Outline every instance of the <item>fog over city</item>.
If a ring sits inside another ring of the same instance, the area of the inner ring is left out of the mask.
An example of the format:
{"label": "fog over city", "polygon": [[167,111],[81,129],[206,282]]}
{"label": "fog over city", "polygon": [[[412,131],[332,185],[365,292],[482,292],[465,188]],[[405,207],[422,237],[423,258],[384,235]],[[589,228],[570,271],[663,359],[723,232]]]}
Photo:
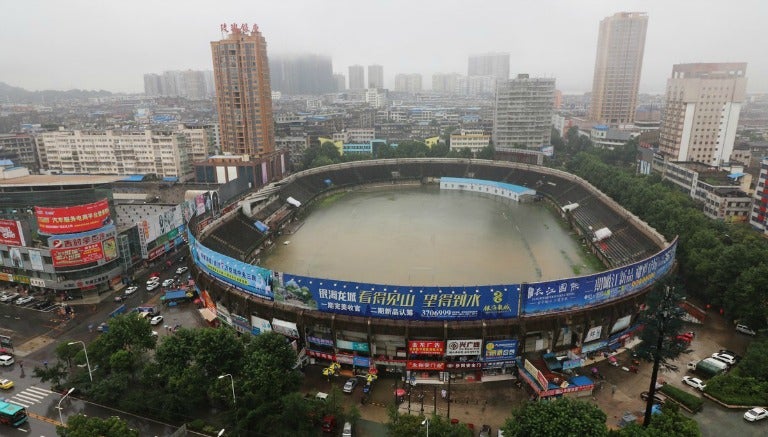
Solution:
{"label": "fog over city", "polygon": [[207,1],[193,0],[77,1],[6,0],[0,36],[1,81],[32,90],[51,89],[104,89],[117,92],[143,92],[142,74],[183,69],[212,70],[210,41],[221,39],[221,23],[256,23],[267,40],[269,54],[311,53],[332,56],[334,71],[346,74],[348,65],[383,64],[385,86],[392,88],[395,73],[422,73],[427,88],[432,73],[466,73],[468,55],[489,52],[510,52],[511,60],[510,74],[523,73],[557,78],[557,87],[567,94],[591,91],[599,21],[619,11],[648,12],[649,20],[640,92],[662,93],[674,63],[707,62],[747,62],[748,93],[768,92],[768,57],[764,56],[767,39],[763,24],[768,12],[768,2],[757,0],[722,1],[716,0],[690,1],[648,0],[644,1],[548,0],[538,2],[508,1],[471,2],[450,0],[324,1],[293,0],[271,1]]}

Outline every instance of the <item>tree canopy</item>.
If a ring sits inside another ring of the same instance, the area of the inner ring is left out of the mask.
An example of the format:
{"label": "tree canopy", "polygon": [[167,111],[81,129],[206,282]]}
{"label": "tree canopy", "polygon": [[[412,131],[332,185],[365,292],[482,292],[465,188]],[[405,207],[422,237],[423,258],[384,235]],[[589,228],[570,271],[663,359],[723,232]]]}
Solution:
{"label": "tree canopy", "polygon": [[526,403],[512,411],[512,415],[506,421],[502,428],[505,436],[524,437],[537,435],[558,436],[606,436],[608,432],[606,424],[606,414],[594,405],[583,401],[566,398],[562,398],[557,400]]}
{"label": "tree canopy", "polygon": [[57,427],[57,435],[65,437],[91,437],[95,436],[106,437],[139,437],[139,431],[129,428],[127,422],[115,416],[104,419],[77,414],[67,418],[67,427]]}

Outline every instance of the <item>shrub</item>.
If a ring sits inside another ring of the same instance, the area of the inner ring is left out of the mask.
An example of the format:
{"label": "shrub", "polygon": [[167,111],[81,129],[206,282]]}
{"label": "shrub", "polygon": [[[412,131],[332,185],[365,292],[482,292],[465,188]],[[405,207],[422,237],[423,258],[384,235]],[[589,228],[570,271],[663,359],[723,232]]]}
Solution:
{"label": "shrub", "polygon": [[761,381],[755,378],[751,377],[738,376],[733,373],[720,375],[708,381],[706,392],[723,403],[734,405],[741,405],[745,406],[760,405],[768,405],[768,381]]}
{"label": "shrub", "polygon": [[[703,406],[703,401],[700,396],[693,395],[683,390],[665,383],[660,390],[660,391],[681,404],[693,412],[698,412],[702,410]],[[709,391],[709,385],[706,390]]]}

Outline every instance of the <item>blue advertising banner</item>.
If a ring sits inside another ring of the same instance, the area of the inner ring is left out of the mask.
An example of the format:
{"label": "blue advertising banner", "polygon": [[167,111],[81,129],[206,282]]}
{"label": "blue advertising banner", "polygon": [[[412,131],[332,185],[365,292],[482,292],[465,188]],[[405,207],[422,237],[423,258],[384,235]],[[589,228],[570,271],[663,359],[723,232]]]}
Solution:
{"label": "blue advertising banner", "polygon": [[519,285],[499,285],[468,287],[417,287],[382,285],[342,281],[283,274],[284,288],[277,298],[294,303],[300,302],[310,308],[328,312],[360,316],[397,319],[432,320],[472,320],[516,317],[519,298]]}
{"label": "blue advertising banner", "polygon": [[367,357],[355,356],[353,359],[353,366],[360,367],[370,367],[370,359]]}
{"label": "blue advertising banner", "polygon": [[511,340],[500,340],[486,341],[484,349],[483,358],[484,361],[499,361],[512,360],[517,356],[518,344],[518,340],[509,339]]}
{"label": "blue advertising banner", "polygon": [[571,310],[600,304],[620,298],[646,288],[668,272],[674,262],[677,243],[677,238],[666,249],[647,259],[634,264],[587,276],[551,281],[525,284],[522,303],[523,313],[527,315]]}
{"label": "blue advertising banner", "polygon": [[237,289],[266,299],[273,300],[273,294],[269,285],[269,280],[272,275],[271,270],[248,264],[210,250],[204,246],[189,233],[190,250],[196,265],[210,275]]}

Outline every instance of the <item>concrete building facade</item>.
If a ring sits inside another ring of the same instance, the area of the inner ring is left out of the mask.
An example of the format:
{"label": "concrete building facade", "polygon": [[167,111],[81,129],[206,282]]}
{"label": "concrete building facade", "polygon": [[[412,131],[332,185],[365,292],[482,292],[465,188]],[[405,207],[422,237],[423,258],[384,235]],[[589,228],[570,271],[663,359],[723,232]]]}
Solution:
{"label": "concrete building facade", "polygon": [[648,18],[647,13],[635,12],[620,12],[602,20],[600,24],[594,73],[592,94],[591,117],[595,121],[617,127],[632,124],[635,112],[644,51]]}
{"label": "concrete building facade", "polygon": [[497,88],[494,112],[493,137],[494,145],[497,150],[512,149],[537,149],[544,145],[548,145],[550,141],[555,87],[555,78],[531,78],[526,74],[520,74],[517,78],[505,81],[500,81]]}
{"label": "concrete building facade", "polygon": [[251,30],[247,24],[243,24],[241,29],[233,25],[226,38],[211,43],[216,89],[216,100],[219,119],[222,152],[257,157],[268,155],[274,151],[274,126],[272,110],[272,100],[266,42],[255,24]]}
{"label": "concrete building facade", "polygon": [[484,134],[481,129],[471,129],[467,130],[462,130],[458,133],[452,133],[450,136],[450,150],[457,150],[468,149],[474,153],[478,152],[490,144],[490,135]]}
{"label": "concrete building facade", "polygon": [[412,94],[418,93],[422,91],[422,78],[421,74],[416,73],[412,74],[399,74],[395,76],[395,92],[402,92]]}
{"label": "concrete building facade", "polygon": [[660,134],[660,151],[675,161],[692,161],[714,166],[718,166],[729,161],[733,149],[740,111],[745,99],[746,89],[746,63],[698,63],[674,65],[672,75],[667,84],[666,101]]}
{"label": "concrete building facade", "polygon": [[29,134],[0,134],[0,160],[11,160],[15,165],[27,167],[30,171],[35,172],[39,170],[39,165],[36,142],[33,136]]}
{"label": "concrete building facade", "polygon": [[366,88],[365,83],[365,71],[363,65],[353,65],[349,67],[349,90],[362,90]]}
{"label": "concrete building facade", "polygon": [[470,55],[468,59],[468,76],[492,76],[503,81],[509,79],[510,71],[510,53],[487,53],[485,54]]}
{"label": "concrete building facade", "polygon": [[384,79],[383,66],[379,65],[368,65],[368,87],[366,88],[383,89],[384,87]]}

